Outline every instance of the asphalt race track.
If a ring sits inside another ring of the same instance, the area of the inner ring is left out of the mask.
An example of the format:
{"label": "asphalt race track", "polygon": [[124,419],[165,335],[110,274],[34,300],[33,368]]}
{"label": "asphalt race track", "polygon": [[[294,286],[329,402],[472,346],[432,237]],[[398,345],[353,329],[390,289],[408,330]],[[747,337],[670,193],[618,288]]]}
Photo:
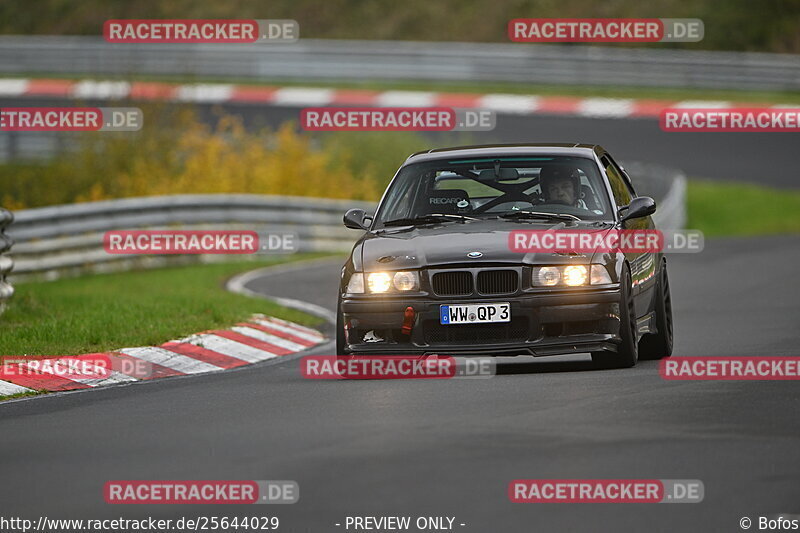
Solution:
{"label": "asphalt race track", "polygon": [[[350,515],[456,516],[456,531],[739,531],[740,517],[797,513],[800,496],[800,435],[797,430],[800,397],[795,382],[666,382],[659,377],[656,361],[625,370],[595,370],[586,356],[505,359],[495,378],[475,380],[325,381],[302,379],[296,357],[232,372],[24,400],[0,405],[2,502],[22,517],[80,518],[278,515],[284,531],[345,531],[336,525]],[[796,318],[800,311],[800,286],[795,281],[800,237],[710,240],[700,255],[678,254],[668,257],[675,310],[676,356],[798,355]],[[103,503],[102,484],[113,479],[290,479],[300,482],[300,502],[287,506],[113,506]],[[511,504],[506,496],[508,482],[520,478],[615,478],[702,479],[706,498],[700,504]],[[253,280],[248,287],[264,294],[297,298],[333,309],[339,265],[336,259]],[[330,342],[314,353],[331,354]]]}
{"label": "asphalt race track", "polygon": [[[472,144],[535,142],[579,142],[600,144],[618,160],[633,160],[660,164],[682,169],[690,176],[714,179],[751,182],[778,187],[797,187],[799,182],[794,155],[797,145],[796,136],[789,133],[725,133],[713,134],[690,132],[670,133],[661,131],[657,119],[590,118],[575,116],[537,115],[511,115],[498,113],[496,130],[481,132],[428,134],[432,139],[432,147]],[[300,108],[227,104],[221,108],[230,113],[241,114],[250,125],[268,124],[274,126],[289,120],[299,121]],[[206,110],[206,120],[214,120],[213,112]]]}
{"label": "asphalt race track", "polygon": [[[581,142],[602,144],[617,160],[628,161],[633,160],[660,164],[682,169],[691,177],[751,182],[778,187],[797,188],[798,176],[796,160],[797,138],[790,133],[723,133],[713,134],[692,132],[670,133],[661,131],[656,119],[591,118],[575,116],[498,114],[496,130],[490,132],[444,133],[428,133],[432,147],[472,144],[535,142]],[[254,128],[266,125],[275,127],[289,120],[299,121],[300,107],[280,107],[276,106],[226,103],[212,105],[202,104],[196,106],[205,122],[212,123],[219,119],[219,110],[242,116],[247,127]],[[37,106],[53,106],[64,105],[64,100],[53,98],[0,98],[0,107]],[[113,105],[108,100],[74,102],[70,105],[87,105],[106,106]]]}
{"label": "asphalt race track", "polygon": [[[800,394],[795,382],[681,382],[661,380],[656,362],[644,362],[627,370],[596,370],[586,355],[561,358],[506,358],[493,379],[465,380],[327,381],[302,379],[297,356],[224,373],[164,380],[8,402],[0,405],[0,501],[20,517],[83,518],[278,515],[282,532],[342,531],[346,515],[456,516],[456,531],[738,531],[742,516],[800,514],[800,474]],[[673,254],[668,257],[675,316],[676,356],[799,355],[796,317],[800,316],[800,286],[797,282],[800,237],[709,239],[701,254]],[[495,132],[471,135],[474,142],[577,141],[601,143],[619,159],[634,159],[680,167],[690,175],[796,187],[796,137],[789,134],[669,134],[659,131],[657,121],[544,116],[520,117],[501,115]],[[300,486],[300,502],[285,506],[110,506],[103,501],[104,482],[130,479],[217,479],[296,480]],[[523,478],[700,479],[705,484],[705,500],[698,504],[511,504],[506,494],[509,481]],[[264,294],[308,301],[334,310],[340,263],[335,259],[256,279],[248,287]],[[297,116],[298,109],[226,105],[226,110],[243,114],[250,124],[275,124]],[[6,101],[2,104],[45,105],[56,101]],[[332,342],[310,353],[333,354]],[[452,144],[453,137],[437,137],[432,144]]]}

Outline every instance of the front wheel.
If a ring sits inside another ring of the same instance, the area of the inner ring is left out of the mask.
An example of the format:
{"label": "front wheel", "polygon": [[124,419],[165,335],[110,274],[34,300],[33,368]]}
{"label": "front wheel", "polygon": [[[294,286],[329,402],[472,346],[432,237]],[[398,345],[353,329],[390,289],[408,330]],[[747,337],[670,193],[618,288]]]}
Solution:
{"label": "front wheel", "polygon": [[346,343],[343,318],[340,305],[337,305],[336,328],[336,354],[337,358],[346,360],[350,358],[350,356],[345,347]]}
{"label": "front wheel", "polygon": [[592,352],[592,361],[605,368],[625,368],[635,366],[638,358],[636,335],[637,335],[636,320],[630,274],[628,268],[624,266],[620,282],[620,337],[617,352]]}
{"label": "front wheel", "polygon": [[639,353],[641,359],[656,360],[672,356],[673,347],[673,322],[670,290],[666,262],[662,266],[662,272],[658,282],[655,306],[657,333],[645,335],[640,342]]}

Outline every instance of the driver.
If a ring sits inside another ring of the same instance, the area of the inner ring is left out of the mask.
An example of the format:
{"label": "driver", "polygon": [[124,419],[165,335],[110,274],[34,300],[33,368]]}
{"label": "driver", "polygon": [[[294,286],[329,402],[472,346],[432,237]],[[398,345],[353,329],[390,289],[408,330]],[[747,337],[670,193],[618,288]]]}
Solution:
{"label": "driver", "polygon": [[550,203],[561,204],[584,209],[588,209],[585,203],[582,199],[583,196],[580,185],[580,174],[578,169],[574,167],[560,166],[546,166],[541,169],[539,181],[541,190],[546,203]]}

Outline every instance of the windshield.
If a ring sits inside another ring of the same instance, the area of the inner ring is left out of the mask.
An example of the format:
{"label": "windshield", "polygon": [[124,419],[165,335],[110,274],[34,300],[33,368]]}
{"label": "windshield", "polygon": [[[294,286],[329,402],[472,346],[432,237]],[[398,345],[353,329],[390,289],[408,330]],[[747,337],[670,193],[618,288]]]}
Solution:
{"label": "windshield", "polygon": [[603,179],[594,161],[586,158],[555,156],[531,157],[510,157],[496,156],[491,158],[442,160],[409,165],[402,169],[391,185],[376,218],[376,229],[399,222],[432,215],[460,215],[455,217],[438,217],[442,220],[470,218],[524,218],[527,213],[570,215],[581,220],[613,220]]}

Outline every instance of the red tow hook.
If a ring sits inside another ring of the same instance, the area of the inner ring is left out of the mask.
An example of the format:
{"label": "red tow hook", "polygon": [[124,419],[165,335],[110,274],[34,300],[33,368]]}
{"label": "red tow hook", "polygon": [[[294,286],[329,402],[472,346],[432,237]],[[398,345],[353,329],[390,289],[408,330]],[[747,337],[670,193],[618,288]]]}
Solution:
{"label": "red tow hook", "polygon": [[410,335],[412,330],[413,324],[415,317],[415,312],[413,308],[409,306],[405,309],[404,313],[404,317],[403,324],[400,332],[404,335]]}

